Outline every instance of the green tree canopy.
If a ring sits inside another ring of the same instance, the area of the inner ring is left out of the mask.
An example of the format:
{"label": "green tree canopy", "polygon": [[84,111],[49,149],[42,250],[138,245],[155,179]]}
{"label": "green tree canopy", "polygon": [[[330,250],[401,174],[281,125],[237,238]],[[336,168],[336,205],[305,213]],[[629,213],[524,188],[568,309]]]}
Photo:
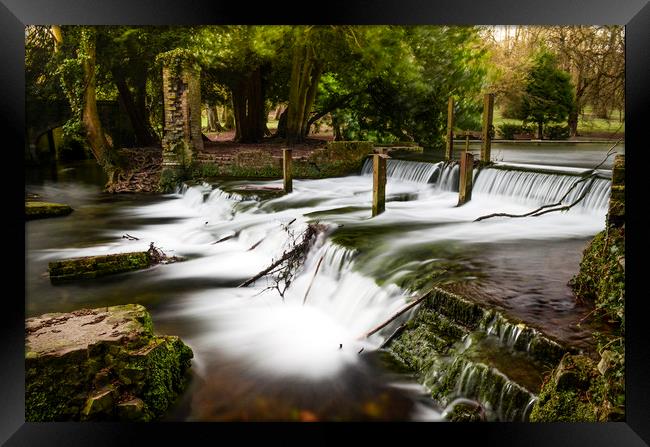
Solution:
{"label": "green tree canopy", "polygon": [[542,139],[544,125],[550,122],[564,122],[575,107],[574,90],[569,73],[558,68],[557,59],[552,53],[543,50],[535,57],[535,61],[527,75],[525,87],[525,92],[522,102],[521,119],[534,122],[538,127],[538,138]]}

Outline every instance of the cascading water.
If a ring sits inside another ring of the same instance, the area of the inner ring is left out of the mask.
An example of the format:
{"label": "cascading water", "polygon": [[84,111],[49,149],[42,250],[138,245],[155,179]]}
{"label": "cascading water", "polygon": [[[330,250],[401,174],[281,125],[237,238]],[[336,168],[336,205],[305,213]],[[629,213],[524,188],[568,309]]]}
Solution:
{"label": "cascading water", "polygon": [[[480,171],[472,191],[476,194],[483,194],[511,198],[519,201],[532,202],[543,204],[553,204],[563,197],[572,186],[579,180],[578,176],[488,168]],[[600,210],[606,208],[609,196],[611,180],[603,178],[595,178],[579,183],[564,199],[563,204],[571,204],[583,194],[589,188],[587,195],[576,207],[586,210],[596,209]]]}
{"label": "cascading water", "polygon": [[[372,396],[390,393],[393,418],[413,418],[416,406],[399,392],[366,359],[411,313],[407,313],[366,340],[363,335],[402,308],[411,294],[397,284],[407,275],[453,274],[452,264],[472,273],[477,267],[465,260],[465,252],[480,257],[475,247],[502,242],[529,246],[531,239],[547,246],[570,239],[586,240],[602,228],[609,183],[603,179],[596,180],[581,209],[534,218],[473,222],[478,216],[498,211],[521,212],[560,197],[576,177],[485,169],[476,178],[473,200],[463,207],[457,207],[458,164],[408,162],[389,159],[387,194],[415,193],[413,201],[388,201],[386,213],[369,220],[372,182],[368,175],[318,180],[294,180],[294,193],[261,201],[206,184],[182,188],[177,193],[149,203],[122,204],[112,212],[110,229],[93,220],[98,208],[77,207],[74,218],[95,232],[98,243],[77,244],[75,232],[56,221],[30,223],[28,261],[31,272],[44,271],[48,260],[110,252],[145,250],[151,241],[168,253],[187,257],[187,261],[99,281],[92,287],[71,284],[54,288],[40,279],[28,283],[28,310],[30,314],[66,310],[94,304],[141,302],[152,308],[156,327],[161,333],[180,334],[195,350],[194,368],[202,380],[190,394],[191,408],[178,418],[226,420],[263,417],[262,404],[250,399],[257,394],[279,408],[270,418],[285,419],[293,410],[282,405],[313,406],[313,393],[319,393],[319,412],[332,419],[374,414]],[[250,287],[236,287],[267,267],[290,248],[290,242],[315,220],[327,226],[329,231],[318,239],[283,297],[273,288],[273,279],[262,278]],[[527,310],[543,308],[545,318],[579,319],[582,315],[551,293],[534,294],[512,279],[524,275],[516,266],[509,266],[504,284],[534,301],[507,305],[532,321],[539,316]],[[494,333],[505,345],[516,344],[520,337],[516,329]],[[559,274],[556,268],[537,269],[540,284],[546,285]],[[460,392],[478,388],[468,369]],[[499,387],[496,399],[506,400],[509,391]],[[125,233],[139,237],[137,241],[121,239]],[[426,418],[437,420],[441,414],[433,410]],[[506,419],[516,413],[513,408],[500,415]],[[345,411],[325,403],[336,400]],[[371,172],[372,165],[366,162],[362,174]],[[488,251],[486,265],[496,264]],[[51,241],[53,236],[60,237],[62,247]],[[562,302],[554,316],[555,299]],[[463,280],[476,276],[464,273]],[[528,410],[516,410],[517,417]]]}

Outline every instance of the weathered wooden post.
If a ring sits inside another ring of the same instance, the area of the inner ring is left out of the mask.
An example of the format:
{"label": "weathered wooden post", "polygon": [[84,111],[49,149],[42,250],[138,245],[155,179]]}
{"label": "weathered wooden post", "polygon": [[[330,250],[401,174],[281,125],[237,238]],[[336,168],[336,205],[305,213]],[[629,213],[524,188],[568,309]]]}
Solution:
{"label": "weathered wooden post", "polygon": [[292,149],[283,149],[283,170],[284,188],[284,192],[288,193],[292,192]]}
{"label": "weathered wooden post", "polygon": [[453,134],[454,112],[454,101],[452,97],[449,97],[448,102],[447,138],[446,145],[445,160],[451,160],[453,156]]}
{"label": "weathered wooden post", "polygon": [[609,208],[607,216],[607,226],[619,227],[623,226],[625,221],[625,162],[624,155],[618,154],[615,158],[612,172],[611,191],[609,204]]}
{"label": "weathered wooden post", "polygon": [[464,152],[461,157],[460,162],[459,191],[459,197],[458,206],[460,206],[471,200],[473,173],[473,154],[466,152]]}
{"label": "weathered wooden post", "polygon": [[385,197],[386,175],[386,161],[388,156],[384,154],[373,154],[373,189],[372,212],[372,217],[379,215],[385,211]]}
{"label": "weathered wooden post", "polygon": [[483,125],[482,132],[481,161],[489,162],[491,158],[491,144],[493,124],[494,93],[489,93],[484,95]]}

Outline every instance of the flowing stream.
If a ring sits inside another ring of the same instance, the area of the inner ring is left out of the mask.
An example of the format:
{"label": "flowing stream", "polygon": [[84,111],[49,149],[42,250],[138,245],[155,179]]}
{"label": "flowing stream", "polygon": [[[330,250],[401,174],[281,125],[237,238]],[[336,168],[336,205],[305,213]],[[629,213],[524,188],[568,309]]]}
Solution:
{"label": "flowing stream", "polygon": [[[392,372],[377,349],[411,311],[369,338],[362,336],[404,306],[424,277],[500,309],[509,315],[583,350],[592,349],[589,324],[576,325],[590,310],[576,302],[566,283],[577,270],[582,250],[592,236],[604,228],[610,182],[606,177],[594,180],[582,203],[569,211],[528,218],[497,218],[474,222],[477,217],[495,212],[522,213],[561,198],[577,177],[563,174],[486,169],[476,175],[472,202],[456,208],[458,167],[389,159],[386,213],[370,219],[372,176],[367,162],[360,175],[320,180],[294,180],[294,193],[280,197],[252,198],[243,187],[282,186],[280,181],[228,181],[186,186],[174,194],[113,196],[100,192],[97,178],[85,181],[74,173],[91,172],[81,165],[54,180],[36,176],[27,181],[26,190],[48,200],[68,203],[76,210],[68,217],[27,222],[26,227],[26,310],[28,315],[126,303],[143,303],[152,313],[156,333],[179,335],[194,351],[192,383],[167,419],[176,420],[439,420],[443,411],[428,398],[426,390],[407,375]],[[184,256],[187,261],[90,281],[51,286],[47,274],[47,262],[61,258],[144,250],[153,242],[167,254]],[[281,297],[270,279],[261,279],[249,287],[236,287],[270,265],[315,221],[329,229],[316,240],[302,268]],[[567,198],[567,203],[584,192],[586,181]],[[122,238],[127,233],[139,240]]]}

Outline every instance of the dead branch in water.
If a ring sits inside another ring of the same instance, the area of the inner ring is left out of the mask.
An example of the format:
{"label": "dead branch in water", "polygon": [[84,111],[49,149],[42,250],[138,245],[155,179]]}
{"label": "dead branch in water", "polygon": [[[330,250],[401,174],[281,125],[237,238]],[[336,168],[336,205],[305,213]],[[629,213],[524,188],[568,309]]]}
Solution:
{"label": "dead branch in water", "polygon": [[305,295],[303,301],[303,305],[304,305],[307,299],[307,298],[312,286],[317,274],[318,274],[319,269],[324,258],[324,254],[319,260],[316,269],[309,285],[305,293]]}
{"label": "dead branch in water", "polygon": [[152,264],[167,264],[175,262],[182,261],[183,258],[175,256],[169,256],[164,253],[160,248],[155,247],[152,241],[149,248],[147,252],[149,254]]}
{"label": "dead branch in water", "polygon": [[290,243],[291,249],[285,251],[279,259],[275,261],[268,267],[238,286],[243,287],[248,286],[263,277],[269,275],[273,275],[273,284],[266,289],[276,289],[282,298],[284,298],[284,294],[291,283],[295,275],[304,262],[306,256],[317,236],[325,230],[325,226],[318,224],[309,224],[306,230],[296,237],[288,227],[293,221],[282,228],[290,235]]}
{"label": "dead branch in water", "polygon": [[[597,171],[605,162],[608,158],[615,154],[614,149],[623,139],[619,139],[613,146],[609,148],[604,158],[600,163],[590,170],[582,174],[582,178],[573,183],[561,198],[556,203],[544,205],[532,211],[522,214],[497,213],[481,216],[474,220],[476,222],[495,217],[508,217],[512,218],[531,217],[535,217],[552,212],[559,211],[567,211],[582,201],[586,196],[590,190],[597,176]],[[591,181],[580,196],[575,201],[567,205],[563,205],[564,201],[575,188],[581,183],[591,179]]]}
{"label": "dead branch in water", "polygon": [[388,319],[365,334],[357,338],[362,339],[367,338],[385,327],[400,316],[421,302],[429,296],[430,291],[427,291],[410,303],[405,306]]}

